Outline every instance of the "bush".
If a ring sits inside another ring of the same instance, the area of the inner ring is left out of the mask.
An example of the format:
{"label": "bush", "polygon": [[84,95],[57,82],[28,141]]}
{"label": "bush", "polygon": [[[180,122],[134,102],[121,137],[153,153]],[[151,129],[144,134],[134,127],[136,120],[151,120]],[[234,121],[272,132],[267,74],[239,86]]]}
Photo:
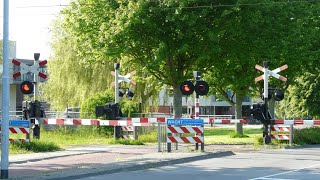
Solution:
{"label": "bush", "polygon": [[304,144],[320,144],[320,128],[318,127],[309,127],[311,128],[295,129],[294,132],[294,143],[297,144],[303,145]]}
{"label": "bush", "polygon": [[12,147],[10,148],[14,149],[18,149],[27,151],[36,152],[50,152],[60,150],[62,149],[57,145],[51,142],[45,142],[37,140],[33,140],[32,142],[26,143],[16,143],[11,145]]}

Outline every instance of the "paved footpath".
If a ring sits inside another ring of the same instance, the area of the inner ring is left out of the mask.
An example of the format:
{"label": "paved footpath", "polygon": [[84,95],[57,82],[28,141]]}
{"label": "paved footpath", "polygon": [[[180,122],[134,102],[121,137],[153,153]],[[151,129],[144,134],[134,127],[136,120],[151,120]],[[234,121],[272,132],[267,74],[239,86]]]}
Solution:
{"label": "paved footpath", "polygon": [[190,150],[194,146],[179,146],[179,150],[176,150],[171,153],[166,153],[158,152],[157,146],[141,146],[109,145],[88,145],[84,146],[77,146],[64,150],[55,152],[37,153],[9,156],[9,179],[77,179],[99,174],[109,174],[124,171],[132,171],[145,169],[153,167],[159,167],[168,165],[185,163],[204,159],[235,155],[232,151],[252,151],[252,146],[232,145],[213,145],[205,147],[206,152],[191,152]]}

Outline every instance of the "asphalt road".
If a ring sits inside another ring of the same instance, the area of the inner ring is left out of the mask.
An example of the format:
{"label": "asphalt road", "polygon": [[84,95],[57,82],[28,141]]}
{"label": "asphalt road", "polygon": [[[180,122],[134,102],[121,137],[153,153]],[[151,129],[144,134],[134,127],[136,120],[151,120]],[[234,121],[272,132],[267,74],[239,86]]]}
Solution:
{"label": "asphalt road", "polygon": [[313,180],[320,179],[320,146],[312,146],[314,147],[296,149],[274,150],[267,150],[256,152],[239,152],[232,156],[208,159],[181,164],[173,165],[138,171],[133,171],[107,174],[82,178],[84,179],[99,180],[117,179],[122,180],[141,180],[145,179],[152,180],[205,180],[209,179],[212,180],[243,180],[241,179],[250,180]]}

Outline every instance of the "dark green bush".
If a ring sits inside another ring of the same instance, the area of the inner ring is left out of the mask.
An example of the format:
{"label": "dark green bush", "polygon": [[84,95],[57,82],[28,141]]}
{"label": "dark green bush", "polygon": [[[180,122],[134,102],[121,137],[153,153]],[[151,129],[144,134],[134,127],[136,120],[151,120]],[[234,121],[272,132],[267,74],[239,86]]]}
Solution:
{"label": "dark green bush", "polygon": [[309,127],[311,128],[295,129],[294,132],[294,143],[297,144],[302,144],[300,145],[307,144],[320,144],[320,128],[318,127]]}

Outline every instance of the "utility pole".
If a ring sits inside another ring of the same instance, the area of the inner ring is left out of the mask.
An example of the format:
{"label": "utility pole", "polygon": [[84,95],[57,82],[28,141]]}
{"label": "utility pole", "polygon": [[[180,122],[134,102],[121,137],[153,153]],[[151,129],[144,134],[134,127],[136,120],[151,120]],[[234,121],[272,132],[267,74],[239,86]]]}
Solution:
{"label": "utility pole", "polygon": [[3,17],[3,65],[2,86],[2,113],[1,134],[1,179],[8,179],[9,172],[8,168],[9,162],[9,155],[8,151],[9,147],[9,115],[10,93],[10,88],[9,67],[9,0],[4,0],[3,3],[3,12],[4,10]]}

